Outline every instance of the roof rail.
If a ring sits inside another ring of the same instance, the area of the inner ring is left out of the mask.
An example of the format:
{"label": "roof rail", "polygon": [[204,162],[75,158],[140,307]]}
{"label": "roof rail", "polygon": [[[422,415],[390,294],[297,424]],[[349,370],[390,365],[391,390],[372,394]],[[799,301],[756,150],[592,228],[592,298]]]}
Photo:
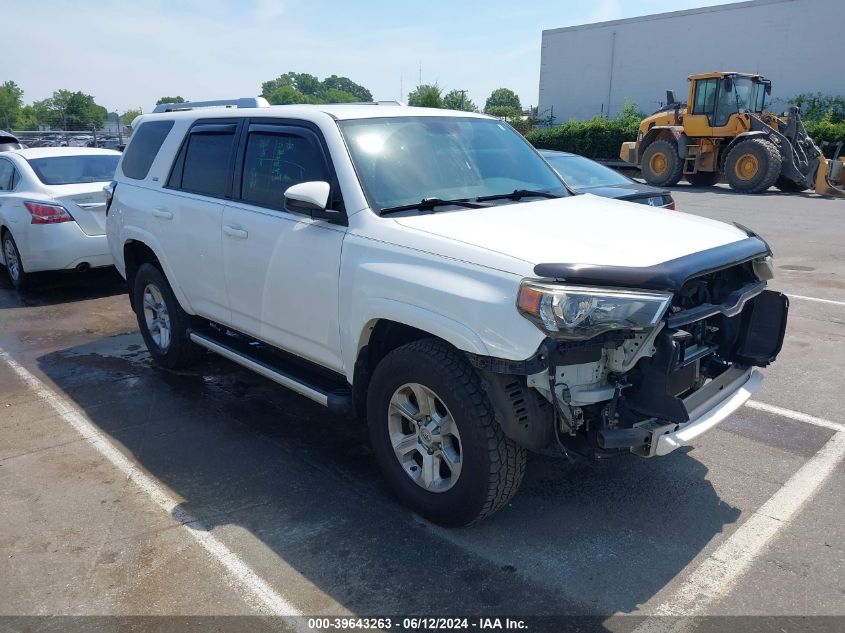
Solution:
{"label": "roof rail", "polygon": [[157,113],[204,108],[220,107],[233,108],[258,108],[269,107],[267,100],[262,97],[252,97],[248,98],[194,102],[168,103],[159,104],[154,108],[153,113]]}

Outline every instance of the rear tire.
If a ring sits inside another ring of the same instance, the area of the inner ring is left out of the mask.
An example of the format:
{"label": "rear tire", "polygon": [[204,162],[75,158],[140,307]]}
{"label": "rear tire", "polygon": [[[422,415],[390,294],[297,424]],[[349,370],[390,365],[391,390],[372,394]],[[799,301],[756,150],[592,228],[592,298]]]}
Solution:
{"label": "rear tire", "polygon": [[175,296],[168,281],[159,268],[149,263],[144,263],[138,270],[134,279],[134,303],[138,325],[150,354],[157,363],[169,369],[185,368],[195,364],[205,351],[190,340],[188,336],[188,331],[196,319],[183,310]]}
{"label": "rear tire", "polygon": [[765,191],[775,183],[781,171],[782,165],[782,159],[778,150],[774,144],[762,138],[752,138],[737,143],[730,151],[726,157],[724,170],[729,184],[733,190],[748,193],[757,193]]}
{"label": "rear tire", "polygon": [[779,176],[775,182],[775,187],[784,192],[796,193],[805,191],[809,189],[805,183],[797,183],[794,181],[783,176]]}
{"label": "rear tire", "polygon": [[3,253],[7,274],[14,288],[19,291],[24,290],[31,282],[31,274],[27,273],[23,266],[19,251],[14,239],[8,230],[4,230],[1,237]]}
{"label": "rear tire", "polygon": [[682,176],[683,166],[681,159],[678,155],[676,143],[666,140],[656,140],[649,145],[644,152],[641,161],[641,170],[646,182],[650,185],[658,187],[674,186],[679,182]]}
{"label": "rear tire", "polygon": [[698,173],[688,174],[685,177],[688,183],[693,186],[700,187],[706,187],[715,185],[719,182],[721,175],[719,172],[696,172]]}
{"label": "rear tire", "polygon": [[445,526],[463,526],[491,515],[507,503],[516,492],[525,473],[526,451],[505,436],[494,415],[493,408],[477,374],[458,350],[437,339],[424,339],[407,344],[389,353],[375,369],[368,391],[368,422],[373,449],[386,481],[396,496],[418,514],[435,523]]}

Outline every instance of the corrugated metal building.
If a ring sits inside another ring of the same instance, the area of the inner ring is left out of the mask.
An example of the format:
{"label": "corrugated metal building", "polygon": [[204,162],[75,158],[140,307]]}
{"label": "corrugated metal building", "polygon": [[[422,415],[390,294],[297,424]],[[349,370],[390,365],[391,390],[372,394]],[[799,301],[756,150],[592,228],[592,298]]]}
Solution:
{"label": "corrugated metal building", "polygon": [[744,2],[543,31],[539,93],[539,112],[553,115],[558,123],[574,118],[583,119],[602,113],[618,114],[626,99],[635,102],[642,111],[652,112],[664,103],[666,89],[673,89],[679,100],[686,101],[689,74],[719,70],[760,73],[773,81],[773,110],[783,110],[789,97],[808,92],[845,96],[845,81],[843,37],[845,33],[845,0],[754,0]]}

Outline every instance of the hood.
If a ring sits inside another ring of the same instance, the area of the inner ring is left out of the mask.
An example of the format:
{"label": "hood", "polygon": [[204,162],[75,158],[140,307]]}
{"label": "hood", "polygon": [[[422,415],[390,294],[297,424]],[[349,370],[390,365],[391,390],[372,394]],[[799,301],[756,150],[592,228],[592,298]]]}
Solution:
{"label": "hood", "polygon": [[612,266],[645,267],[745,239],[746,233],[732,225],[675,211],[628,203],[586,194],[557,199],[504,205],[487,208],[396,217],[395,221],[403,226],[491,251],[532,264],[559,262]]}

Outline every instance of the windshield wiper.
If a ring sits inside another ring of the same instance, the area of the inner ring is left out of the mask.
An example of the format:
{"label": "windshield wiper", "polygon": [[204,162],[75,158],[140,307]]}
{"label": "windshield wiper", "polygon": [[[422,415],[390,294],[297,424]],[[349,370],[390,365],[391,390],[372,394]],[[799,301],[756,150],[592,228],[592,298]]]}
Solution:
{"label": "windshield wiper", "polygon": [[524,197],[542,197],[552,199],[563,197],[560,195],[548,192],[523,189],[517,189],[510,193],[489,195],[476,198],[476,202],[489,201],[493,200],[506,199],[517,201]]}
{"label": "windshield wiper", "polygon": [[420,202],[411,204],[382,208],[378,215],[384,215],[409,210],[432,211],[436,208],[442,206],[457,206],[467,208],[483,208],[487,205],[480,204],[463,199],[447,200],[435,197],[423,198]]}

